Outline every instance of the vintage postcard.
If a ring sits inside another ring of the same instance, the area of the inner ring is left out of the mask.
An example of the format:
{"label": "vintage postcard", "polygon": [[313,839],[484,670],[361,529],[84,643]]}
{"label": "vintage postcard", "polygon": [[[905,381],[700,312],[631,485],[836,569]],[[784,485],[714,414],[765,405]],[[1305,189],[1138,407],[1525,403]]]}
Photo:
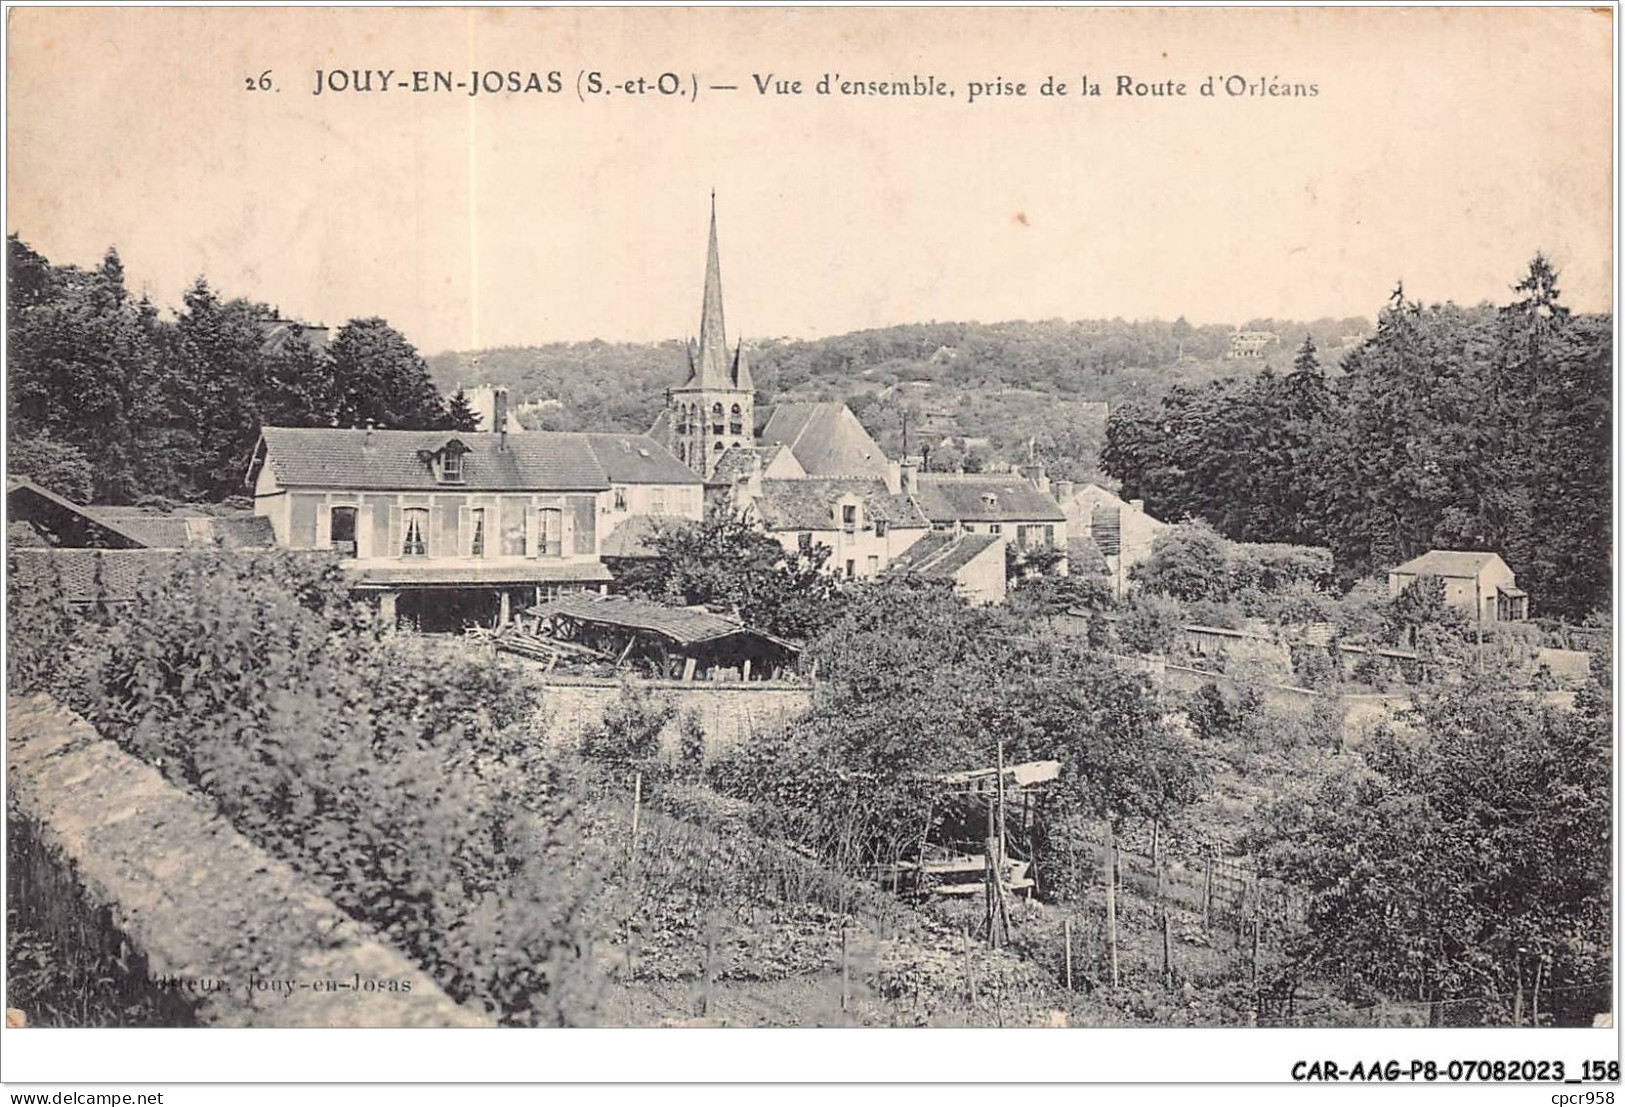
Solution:
{"label": "vintage postcard", "polygon": [[[40,1027],[307,1027],[342,1028],[1034,1028],[1133,1032],[1081,1062],[1068,1047],[998,1079],[1159,1079],[1158,1029],[1240,1030],[1181,1080],[1487,1082],[1618,1081],[1613,683],[1614,13],[1612,8],[10,8],[6,41],[6,1044],[19,1081],[49,1074]],[[1444,1052],[1430,1028],[1542,1028],[1534,1047]],[[1409,1030],[1404,1051],[1334,1035],[1308,1053],[1269,1028]],[[695,1067],[745,1039],[725,1032],[671,1040]],[[435,1062],[397,1044],[390,1079],[421,1078]],[[124,1075],[157,1071],[133,1046]]]}

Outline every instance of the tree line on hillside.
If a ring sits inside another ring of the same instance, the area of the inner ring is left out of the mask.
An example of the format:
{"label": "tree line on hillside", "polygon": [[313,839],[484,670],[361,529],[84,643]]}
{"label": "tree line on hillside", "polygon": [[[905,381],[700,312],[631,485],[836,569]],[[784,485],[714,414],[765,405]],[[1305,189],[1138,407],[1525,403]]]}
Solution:
{"label": "tree line on hillside", "polygon": [[1145,499],[1148,512],[1165,519],[1204,518],[1233,540],[1328,546],[1344,581],[1357,579],[1435,547],[1501,553],[1541,612],[1576,618],[1609,605],[1611,573],[1611,317],[1575,314],[1561,304],[1556,271],[1538,254],[1505,306],[1421,305],[1397,289],[1373,336],[1343,358],[1340,377],[1327,376],[1313,340],[1303,342],[1290,372],[1172,387],[1161,399],[1123,404],[1109,417],[1103,461],[1128,496]]}
{"label": "tree line on hillside", "polygon": [[284,323],[273,306],[240,298],[226,299],[200,276],[184,294],[181,308],[165,319],[155,304],[128,292],[120,257],[110,248],[97,268],[55,265],[12,234],[7,245],[9,475],[28,476],[71,498],[121,504],[152,500],[218,500],[241,492],[251,453],[262,425],[473,429],[473,418],[464,400],[442,401],[420,356],[407,340],[379,317],[351,320],[323,348]]}
{"label": "tree line on hillside", "polygon": [[[948,435],[990,438],[990,449],[943,448],[929,467],[946,471],[1025,459],[1029,448],[1061,479],[1100,480],[1101,431],[1079,412],[1080,403],[1119,403],[1131,397],[1160,395],[1172,382],[1203,382],[1229,372],[1285,367],[1294,344],[1308,336],[1327,349],[1371,330],[1367,320],[1327,318],[1308,323],[1252,319],[1242,328],[1279,334],[1259,361],[1227,362],[1230,326],[1194,326],[1182,318],[1172,322],[1115,320],[907,324],[809,340],[747,340],[761,416],[777,400],[846,402],[884,449],[900,454],[906,434],[911,453]],[[638,432],[648,429],[665,404],[665,390],[686,378],[688,364],[682,340],[650,344],[585,342],[446,353],[430,358],[430,369],[444,392],[471,383],[507,386],[517,402],[546,401],[546,406],[520,412],[528,427],[549,430],[611,429]]]}

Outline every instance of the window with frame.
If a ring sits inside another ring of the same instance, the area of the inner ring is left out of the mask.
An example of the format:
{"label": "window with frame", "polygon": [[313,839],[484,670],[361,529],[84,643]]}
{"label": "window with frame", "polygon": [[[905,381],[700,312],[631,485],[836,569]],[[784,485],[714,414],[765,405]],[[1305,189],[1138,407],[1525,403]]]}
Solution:
{"label": "window with frame", "polygon": [[798,550],[801,554],[811,554],[813,547],[813,534],[810,532],[800,532],[797,540]]}
{"label": "window with frame", "polygon": [[331,510],[329,547],[341,551],[345,557],[357,557],[357,508],[353,506],[334,506]]}
{"label": "window with frame", "polygon": [[742,434],[742,413],[740,405],[734,404],[731,409],[730,416],[730,433],[736,435]]}
{"label": "window with frame", "polygon": [[995,523],[993,524],[989,524],[988,529],[988,533],[993,534],[998,534],[1002,533],[1002,525]]}
{"label": "window with frame", "polygon": [[868,576],[874,577],[879,575],[879,556],[872,554],[868,556],[867,563]]}
{"label": "window with frame", "polygon": [[516,500],[503,500],[501,509],[500,554],[504,556],[525,556],[527,551],[526,523],[524,505]]}
{"label": "window with frame", "polygon": [[614,511],[626,511],[628,508],[627,490],[623,487],[614,487],[612,497]]}
{"label": "window with frame", "polygon": [[485,555],[485,544],[486,508],[481,507],[471,509],[470,536],[470,556],[482,559]]}
{"label": "window with frame", "polygon": [[840,513],[843,530],[850,534],[856,530],[858,522],[858,508],[856,504],[841,504]]}
{"label": "window with frame", "polygon": [[408,508],[403,511],[402,556],[427,556],[427,536],[429,524],[429,510],[425,508]]}
{"label": "window with frame", "polygon": [[440,478],[443,483],[462,483],[464,479],[464,459],[462,451],[457,449],[448,449],[441,455],[440,470]]}
{"label": "window with frame", "polygon": [[877,519],[874,524],[876,537],[882,538],[887,536],[889,528],[889,524],[887,520]]}
{"label": "window with frame", "polygon": [[854,559],[847,559],[845,562],[845,577],[849,580],[855,579],[856,571],[856,564]]}
{"label": "window with frame", "polygon": [[537,545],[539,554],[548,557],[562,557],[562,529],[563,511],[558,508],[543,508],[538,513],[538,532]]}

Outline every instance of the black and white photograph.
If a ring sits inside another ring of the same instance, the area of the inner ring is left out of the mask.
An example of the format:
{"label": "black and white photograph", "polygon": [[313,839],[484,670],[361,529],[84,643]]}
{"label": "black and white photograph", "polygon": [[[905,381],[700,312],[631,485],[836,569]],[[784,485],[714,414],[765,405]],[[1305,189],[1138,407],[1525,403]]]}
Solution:
{"label": "black and white photograph", "polygon": [[[458,1050],[547,1051],[554,1076],[463,1062],[437,1079],[764,1079],[770,1040],[786,1079],[1224,1081],[1517,1085],[1562,1107],[1605,1105],[1619,1086],[1615,688],[1615,8],[11,8],[6,23],[4,1047],[8,1084],[340,1079],[373,1080],[420,1080]],[[613,1033],[573,1058],[580,1038],[499,1030],[659,1030],[634,1077]],[[320,1029],[321,1053],[299,1060],[271,1032]],[[1187,1056],[1171,1030],[1225,1031]],[[762,1029],[866,1033],[760,1039]]]}

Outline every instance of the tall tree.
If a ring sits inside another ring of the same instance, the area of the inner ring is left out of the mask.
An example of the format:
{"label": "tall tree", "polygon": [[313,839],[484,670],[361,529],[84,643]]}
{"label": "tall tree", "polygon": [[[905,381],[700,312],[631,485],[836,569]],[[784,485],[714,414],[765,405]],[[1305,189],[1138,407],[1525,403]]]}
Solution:
{"label": "tall tree", "polygon": [[337,405],[336,416],[340,426],[374,425],[386,429],[446,429],[448,412],[431,380],[426,363],[407,339],[380,317],[353,319],[340,329],[331,346]]}

